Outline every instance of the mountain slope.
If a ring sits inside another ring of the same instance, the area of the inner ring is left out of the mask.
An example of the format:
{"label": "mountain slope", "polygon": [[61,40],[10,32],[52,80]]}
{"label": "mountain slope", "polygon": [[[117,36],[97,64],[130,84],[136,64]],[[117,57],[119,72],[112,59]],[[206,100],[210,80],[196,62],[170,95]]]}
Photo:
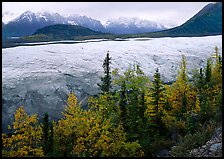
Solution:
{"label": "mountain slope", "polygon": [[151,33],[147,34],[152,37],[156,37],[173,36],[177,36],[175,37],[182,36],[204,36],[217,35],[221,35],[222,33],[222,3],[220,2],[216,2],[218,3],[211,3],[207,5],[195,15],[186,22],[183,24],[177,27],[163,31],[153,33],[149,34]]}

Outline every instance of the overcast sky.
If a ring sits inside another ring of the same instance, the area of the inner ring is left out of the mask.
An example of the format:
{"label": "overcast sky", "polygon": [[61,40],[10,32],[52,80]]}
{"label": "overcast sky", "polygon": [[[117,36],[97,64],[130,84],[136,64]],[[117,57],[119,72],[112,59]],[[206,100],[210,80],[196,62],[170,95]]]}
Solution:
{"label": "overcast sky", "polygon": [[21,14],[28,10],[35,12],[41,11],[45,10],[46,11],[56,12],[60,14],[75,14],[84,15],[101,21],[103,25],[107,20],[111,18],[126,17],[139,17],[139,18],[153,21],[158,22],[165,25],[172,25],[170,24],[178,25],[182,24],[194,15],[199,11],[206,5],[210,2],[2,2],[2,13],[8,11],[17,15]]}

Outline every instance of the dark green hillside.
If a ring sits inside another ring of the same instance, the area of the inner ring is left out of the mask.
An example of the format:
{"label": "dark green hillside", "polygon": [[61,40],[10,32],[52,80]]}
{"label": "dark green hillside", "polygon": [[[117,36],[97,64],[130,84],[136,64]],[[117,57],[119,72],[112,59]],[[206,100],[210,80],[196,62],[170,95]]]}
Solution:
{"label": "dark green hillside", "polygon": [[44,35],[54,39],[73,39],[74,37],[81,36],[85,36],[100,35],[105,34],[101,32],[97,32],[92,30],[91,29],[80,26],[72,25],[58,24],[56,25],[51,25],[37,30],[33,35],[37,36],[38,35]]}
{"label": "dark green hillside", "polygon": [[180,26],[168,30],[147,34],[150,36],[156,37],[169,36],[202,36],[217,35],[221,35],[222,33],[222,4],[223,3],[219,2],[214,4],[211,3],[207,5],[200,11],[186,22]]}

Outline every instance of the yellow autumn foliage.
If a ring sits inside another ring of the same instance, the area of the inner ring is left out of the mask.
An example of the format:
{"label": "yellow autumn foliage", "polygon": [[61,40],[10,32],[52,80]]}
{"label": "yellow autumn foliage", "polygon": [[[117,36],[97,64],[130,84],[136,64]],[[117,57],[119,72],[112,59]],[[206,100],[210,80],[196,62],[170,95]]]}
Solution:
{"label": "yellow autumn foliage", "polygon": [[11,135],[2,134],[2,141],[3,147],[2,152],[3,156],[8,157],[42,157],[44,156],[43,152],[42,147],[40,147],[41,138],[43,131],[42,133],[42,128],[38,125],[37,124],[38,120],[37,118],[37,114],[31,115],[33,116],[28,116],[25,111],[23,106],[22,106],[17,109],[17,110],[14,115],[15,120],[13,123],[13,134]]}
{"label": "yellow autumn foliage", "polygon": [[[126,139],[124,133],[123,128],[120,124],[116,127],[112,125],[110,118],[106,118],[102,113],[106,113],[106,109],[97,101],[93,101],[91,102],[97,105],[92,109],[86,110],[82,109],[80,105],[77,104],[77,99],[73,93],[69,94],[68,103],[65,110],[67,110],[63,114],[64,118],[60,119],[54,127],[54,132],[57,144],[60,145],[59,152],[60,150],[62,154],[68,150],[68,145],[72,143],[72,150],[69,155],[82,157],[85,156],[93,156],[91,157],[98,156],[96,157],[103,156],[118,156],[122,147],[123,147]],[[108,97],[101,97],[106,99]]]}
{"label": "yellow autumn foliage", "polygon": [[195,113],[199,113],[201,109],[200,106],[200,101],[198,97],[196,97],[195,109],[192,111]]}

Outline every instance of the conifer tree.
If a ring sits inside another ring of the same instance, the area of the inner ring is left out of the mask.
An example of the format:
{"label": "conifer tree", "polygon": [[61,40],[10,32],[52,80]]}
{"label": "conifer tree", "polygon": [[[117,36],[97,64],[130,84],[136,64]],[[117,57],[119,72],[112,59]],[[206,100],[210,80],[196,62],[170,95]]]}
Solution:
{"label": "conifer tree", "polygon": [[126,96],[126,82],[124,81],[122,81],[121,89],[120,94],[120,99],[121,97],[119,104],[121,112],[121,120],[123,124],[124,130],[125,128],[125,121],[126,111],[127,107],[126,109],[127,102],[126,99],[127,101]]}
{"label": "conifer tree", "polygon": [[221,57],[218,53],[218,49],[219,48],[215,47],[215,62],[213,68],[212,66],[212,70],[211,72],[212,76],[211,80],[212,78],[212,83],[215,85],[223,83],[222,82],[222,62]]}
{"label": "conifer tree", "polygon": [[49,116],[48,113],[45,113],[43,120],[43,146],[44,154],[47,155],[51,153],[52,153],[53,149],[53,126],[54,125],[50,124],[49,120]]}
{"label": "conifer tree", "polygon": [[210,82],[211,78],[211,70],[212,68],[211,63],[211,59],[209,59],[208,58],[206,67],[205,72],[205,80],[207,84]]}
{"label": "conifer tree", "polygon": [[163,102],[164,104],[163,97],[163,91],[165,90],[164,88],[161,80],[160,77],[159,69],[157,68],[155,73],[154,76],[153,85],[152,85],[151,102],[149,106],[148,105],[148,109],[147,111],[153,120],[157,127],[159,127],[160,123],[160,119],[162,110],[161,111],[162,107],[161,109]]}
{"label": "conifer tree", "polygon": [[110,70],[111,58],[109,55],[109,51],[108,50],[106,57],[105,57],[103,65],[102,65],[104,69],[104,77],[101,78],[101,80],[102,84],[97,83],[99,84],[98,85],[100,88],[102,92],[106,92],[108,93],[112,87],[111,84],[111,74]]}
{"label": "conifer tree", "polygon": [[48,136],[49,138],[49,117],[48,113],[45,113],[43,120],[43,146],[44,154],[46,155],[48,153],[49,147],[49,141],[48,143],[49,139]]}
{"label": "conifer tree", "polygon": [[153,96],[154,100],[153,103],[156,107],[156,122],[158,126],[159,123],[159,105],[162,101],[162,94],[164,90],[164,88],[162,84],[162,82],[160,78],[160,75],[159,70],[157,67],[155,74],[154,73],[153,89]]}
{"label": "conifer tree", "polygon": [[199,81],[199,93],[202,93],[202,90],[204,86],[204,79],[203,70],[204,69],[200,68],[200,72]]}
{"label": "conifer tree", "polygon": [[181,112],[184,113],[187,111],[187,90],[189,90],[188,80],[187,73],[186,62],[186,58],[183,54],[182,56],[181,64],[180,66],[179,75],[177,80],[178,86],[179,84],[179,89],[183,89],[181,91],[182,96],[181,101]]}
{"label": "conifer tree", "polygon": [[[188,80],[187,75],[186,60],[186,58],[183,54],[182,57],[182,59],[180,67],[180,77],[182,78],[184,86],[186,88],[187,84]],[[187,110],[187,104],[186,89],[185,89],[184,88],[182,99],[182,111],[184,114]]]}
{"label": "conifer tree", "polygon": [[146,106],[145,101],[146,103],[145,95],[145,91],[143,90],[144,91],[139,94],[141,94],[139,102],[139,108],[140,106],[139,111],[140,116],[142,119],[143,123],[145,123],[146,119],[144,116],[144,113],[146,109]]}
{"label": "conifer tree", "polygon": [[53,127],[53,123],[51,123],[50,128],[49,141],[49,151],[48,149],[49,153],[49,156],[54,156],[54,136]]}
{"label": "conifer tree", "polygon": [[199,99],[198,100],[200,101],[198,101],[200,109],[202,106],[203,95],[204,87],[204,79],[203,70],[204,69],[200,68],[199,81],[198,85],[198,89]]}
{"label": "conifer tree", "polygon": [[190,91],[190,85],[188,81],[187,71],[186,62],[186,58],[183,54],[182,57],[182,59],[180,64],[180,68],[179,68],[176,82],[173,83],[171,89],[170,101],[172,106],[172,110],[173,112],[176,116],[178,120],[181,119],[185,118],[186,113],[189,112],[189,111],[194,104],[195,100],[194,97],[195,99],[194,91]]}

